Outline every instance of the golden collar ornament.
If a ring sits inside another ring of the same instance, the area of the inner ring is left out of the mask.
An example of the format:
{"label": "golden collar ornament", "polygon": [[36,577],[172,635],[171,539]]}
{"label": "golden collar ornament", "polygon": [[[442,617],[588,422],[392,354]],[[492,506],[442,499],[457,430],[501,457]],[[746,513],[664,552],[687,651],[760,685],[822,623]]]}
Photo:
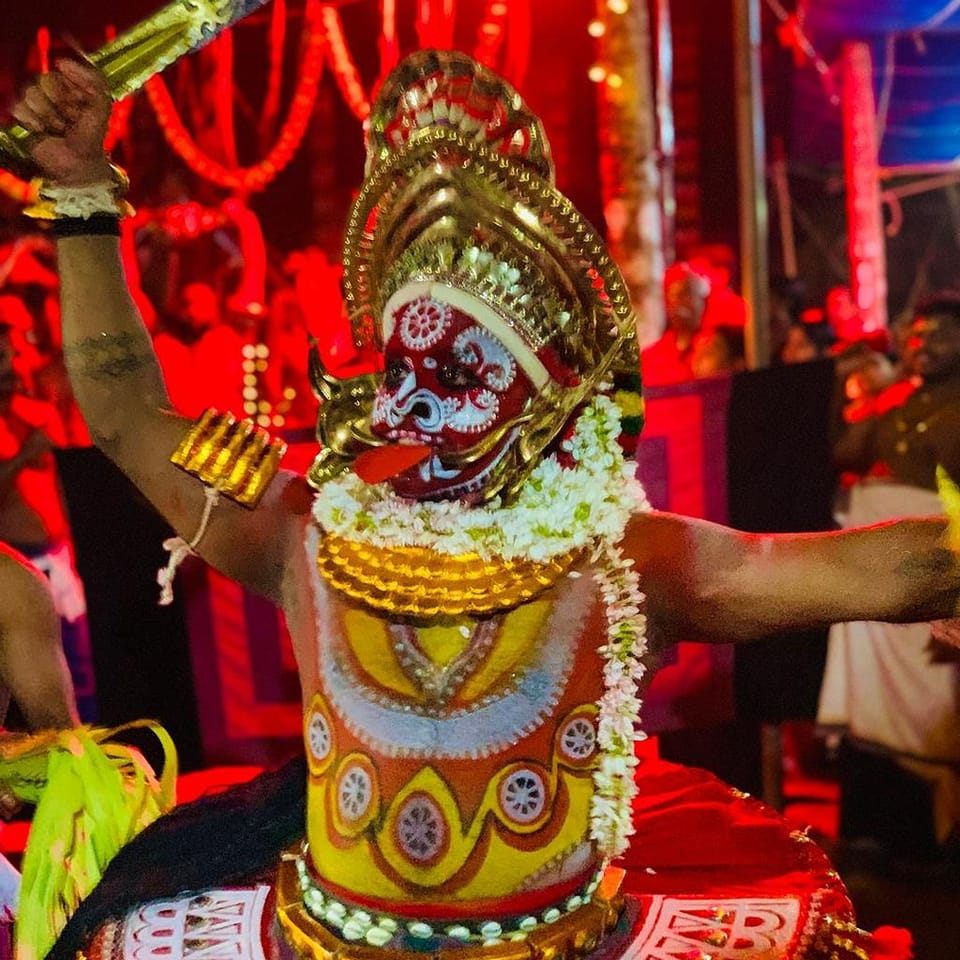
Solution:
{"label": "golden collar ornament", "polygon": [[549,588],[573,567],[584,553],[577,548],[543,563],[525,559],[483,558],[475,553],[448,555],[423,547],[380,547],[325,534],[320,539],[316,560],[319,571],[328,583],[346,596],[371,608],[397,616],[427,619],[465,615],[484,616],[511,608],[530,600]]}

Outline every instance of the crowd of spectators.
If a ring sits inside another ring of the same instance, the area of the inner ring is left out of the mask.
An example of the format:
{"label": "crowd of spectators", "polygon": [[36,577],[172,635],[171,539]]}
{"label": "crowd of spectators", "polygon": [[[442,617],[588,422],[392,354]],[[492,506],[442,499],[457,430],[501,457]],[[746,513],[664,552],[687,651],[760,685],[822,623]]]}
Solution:
{"label": "crowd of spectators", "polygon": [[[836,285],[819,304],[804,303],[802,285],[783,281],[770,290],[770,337],[774,364],[831,363],[835,374],[834,421],[830,427],[837,486],[835,513],[837,526],[858,526],[906,515],[941,513],[936,476],[938,467],[960,478],[960,293],[941,292],[922,300],[887,329],[868,331],[848,286]],[[831,629],[818,718],[820,735],[843,761],[837,766],[842,788],[840,835],[844,840],[908,860],[940,863],[955,856],[960,844],[960,702],[958,690],[957,620],[931,624],[840,624]],[[710,244],[668,267],[664,279],[666,330],[641,356],[644,384],[657,387],[736,373],[744,368],[745,302],[729,287],[734,264],[727,248]],[[789,738],[803,744],[810,760],[808,726],[792,724]]]}
{"label": "crowd of spectators", "polygon": [[[662,386],[739,372],[745,368],[745,332],[749,305],[731,286],[735,268],[734,252],[725,244],[704,244],[693,249],[686,259],[678,260],[665,270],[663,285],[666,327],[661,336],[643,351],[643,379],[647,386]],[[848,384],[852,399],[879,390],[897,377],[909,321],[895,325],[891,331],[865,332],[860,313],[847,286],[839,284],[828,290],[821,305],[804,303],[802,283],[780,279],[769,290],[769,338],[773,364],[794,364],[832,357],[843,374],[858,374]],[[883,357],[892,358],[888,368],[880,361]]]}

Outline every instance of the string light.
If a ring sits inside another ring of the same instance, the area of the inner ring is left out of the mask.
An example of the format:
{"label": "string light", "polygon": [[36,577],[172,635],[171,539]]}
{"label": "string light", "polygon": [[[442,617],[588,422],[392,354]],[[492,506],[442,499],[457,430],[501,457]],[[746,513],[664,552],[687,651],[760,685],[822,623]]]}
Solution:
{"label": "string light", "polygon": [[605,34],[606,30],[605,24],[602,21],[594,19],[588,24],[587,31],[590,36],[594,38],[600,38]]}
{"label": "string light", "polygon": [[203,151],[188,132],[163,79],[158,74],[146,83],[146,92],[167,142],[178,156],[197,174],[207,180],[227,189],[249,191],[263,190],[290,162],[300,146],[313,111],[324,63],[324,36],[321,28],[322,4],[317,0],[307,0],[305,11],[306,38],[297,87],[294,93],[289,113],[273,147],[265,158],[254,166],[230,168],[218,162]]}
{"label": "string light", "polygon": [[629,4],[628,0],[607,0],[607,9],[612,13],[616,15],[623,15],[627,13],[629,9]]}
{"label": "string light", "polygon": [[588,69],[588,78],[595,83],[601,83],[606,79],[607,75],[606,69],[603,65],[595,64]]}
{"label": "string light", "polygon": [[284,389],[280,401],[275,405],[263,397],[261,392],[262,380],[269,368],[270,349],[265,343],[246,343],[241,349],[243,376],[243,387],[242,392],[244,412],[261,426],[278,428],[285,425],[286,415],[297,395],[296,388],[288,387]]}
{"label": "string light", "polygon": [[618,89],[622,87],[623,83],[623,79],[621,75],[616,73],[611,73],[606,78],[607,85],[614,89]]}

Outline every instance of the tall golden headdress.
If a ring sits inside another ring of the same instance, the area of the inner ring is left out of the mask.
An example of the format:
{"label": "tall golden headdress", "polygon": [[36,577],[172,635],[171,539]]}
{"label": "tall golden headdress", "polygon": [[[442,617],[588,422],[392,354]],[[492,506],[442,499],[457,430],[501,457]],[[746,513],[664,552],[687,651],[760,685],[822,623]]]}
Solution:
{"label": "tall golden headdress", "polygon": [[348,311],[358,344],[380,346],[392,321],[392,306],[427,289],[472,314],[506,344],[539,390],[518,427],[519,437],[499,464],[485,490],[486,498],[514,493],[549,444],[619,358],[635,355],[635,320],[625,284],[596,232],[554,185],[554,169],[543,127],[518,94],[503,80],[462,53],[422,51],[405,59],[385,81],[372,112],[368,134],[366,179],[350,213],[344,241],[344,284]]}

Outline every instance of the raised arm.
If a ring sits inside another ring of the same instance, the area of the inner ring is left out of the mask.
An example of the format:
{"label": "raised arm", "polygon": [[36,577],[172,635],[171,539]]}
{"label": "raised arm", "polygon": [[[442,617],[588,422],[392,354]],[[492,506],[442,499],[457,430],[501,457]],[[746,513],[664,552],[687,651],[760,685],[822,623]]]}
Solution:
{"label": "raised arm", "polygon": [[624,549],[636,560],[653,614],[673,639],[751,640],[779,632],[853,620],[918,621],[956,616],[960,613],[960,563],[944,542],[945,521],[938,518],[894,521],[860,529],[833,533],[790,535],[749,535],[702,521],[656,513],[638,518],[628,531]]}
{"label": "raised arm", "polygon": [[[74,392],[96,444],[122,469],[182,536],[189,541],[196,531],[205,505],[202,484],[168,462],[189,424],[172,411],[152,344],[124,281],[118,241],[108,216],[76,222],[78,235],[60,237],[57,246],[61,284],[64,355]],[[109,188],[113,174],[101,149],[111,103],[100,75],[88,66],[66,60],[31,86],[13,111],[19,121],[36,134],[31,149],[49,184],[61,195],[80,189],[85,198]],[[225,501],[215,511],[198,551],[213,565],[265,595],[278,599],[290,539],[297,529],[299,482],[282,474],[254,512]]]}

